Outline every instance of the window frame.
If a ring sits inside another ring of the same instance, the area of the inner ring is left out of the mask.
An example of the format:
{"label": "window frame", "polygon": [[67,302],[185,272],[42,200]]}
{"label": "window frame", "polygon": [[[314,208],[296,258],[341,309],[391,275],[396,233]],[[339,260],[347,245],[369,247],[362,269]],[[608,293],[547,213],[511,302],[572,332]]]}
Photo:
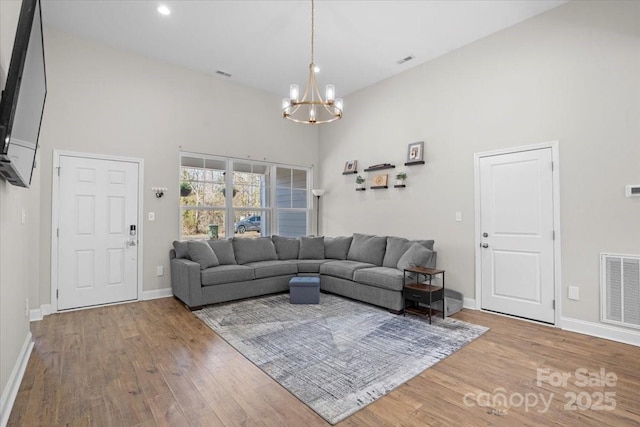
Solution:
{"label": "window frame", "polygon": [[[178,201],[179,219],[178,224],[180,241],[184,239],[183,230],[183,211],[188,210],[200,210],[223,211],[225,220],[225,239],[235,236],[234,224],[236,212],[253,211],[252,215],[256,215],[255,211],[269,222],[261,227],[260,233],[262,237],[280,233],[277,220],[279,212],[306,212],[305,236],[311,232],[313,209],[312,189],[313,179],[313,167],[270,162],[183,151],[179,151],[178,162],[178,186],[182,180],[183,157],[202,159],[205,166],[206,160],[221,161],[225,162],[226,171],[224,176],[225,186],[225,206],[189,205],[182,205],[180,195]],[[268,193],[266,206],[258,207],[233,207],[233,176],[235,163],[259,165],[269,169],[270,179],[267,189]],[[283,208],[277,207],[276,193],[278,168],[282,168],[305,171],[306,175],[306,208],[295,208],[291,207]]]}

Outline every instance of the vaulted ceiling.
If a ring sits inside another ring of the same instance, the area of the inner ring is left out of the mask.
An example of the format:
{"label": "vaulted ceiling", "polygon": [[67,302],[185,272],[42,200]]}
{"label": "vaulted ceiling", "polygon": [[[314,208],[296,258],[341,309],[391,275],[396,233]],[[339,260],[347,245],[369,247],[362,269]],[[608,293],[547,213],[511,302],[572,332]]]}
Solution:
{"label": "vaulted ceiling", "polygon": [[[42,0],[43,25],[78,36],[94,40],[114,47],[185,67],[286,97],[290,83],[305,85],[310,61],[311,1],[241,0],[156,1],[150,0]],[[446,1],[316,0],[315,52],[319,84],[335,83],[338,96],[344,96],[563,4],[565,0]],[[172,11],[167,17],[158,13],[157,7],[163,3]],[[400,60],[410,56],[414,58],[401,64]],[[230,77],[222,76],[218,71],[229,73]]]}

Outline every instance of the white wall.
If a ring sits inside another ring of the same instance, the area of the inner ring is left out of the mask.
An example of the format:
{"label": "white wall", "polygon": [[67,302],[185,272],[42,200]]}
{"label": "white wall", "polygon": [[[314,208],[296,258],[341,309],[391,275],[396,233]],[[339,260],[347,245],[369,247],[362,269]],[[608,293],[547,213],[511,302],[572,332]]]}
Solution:
{"label": "white wall", "polygon": [[[25,312],[26,301],[29,296],[29,289],[37,283],[37,271],[32,266],[38,262],[37,242],[38,228],[38,198],[39,194],[38,175],[36,170],[34,177],[34,185],[29,189],[15,187],[0,178],[0,392],[3,398],[7,398],[14,381],[19,380],[16,369],[21,361],[21,351],[30,338],[29,319]],[[22,1],[0,1],[0,88],[4,88],[9,67],[17,23]],[[8,415],[7,401],[0,402],[0,419]],[[25,223],[22,225],[22,212],[23,208],[26,214]]]}
{"label": "white wall", "polygon": [[[447,270],[447,285],[464,293],[467,298],[474,298],[474,193],[473,154],[489,150],[558,140],[560,149],[563,316],[593,322],[599,321],[599,252],[640,254],[640,199],[624,199],[624,185],[640,182],[640,2],[571,2],[345,98],[345,119],[320,129],[320,187],[327,189],[322,208],[322,228],[326,235],[349,234],[355,231],[435,239],[439,266]],[[398,166],[389,173],[407,170],[407,189],[354,191],[354,176],[340,175],[345,162],[357,158],[360,172],[367,165],[389,162]],[[426,166],[403,167],[408,143],[425,140]],[[566,299],[566,286],[580,287],[580,302]],[[455,222],[455,211],[463,212],[463,222]]]}
{"label": "white wall", "polygon": [[[286,122],[280,116],[280,98],[232,83],[221,78],[209,76],[113,49],[45,28],[48,94],[41,136],[41,182],[42,188],[40,226],[40,285],[37,290],[39,305],[50,302],[51,193],[53,149],[144,158],[144,212],[155,211],[156,221],[144,221],[144,292],[170,287],[168,255],[172,243],[179,235],[178,186],[178,154],[179,150],[308,166],[317,164],[317,129]],[[150,187],[167,187],[168,191],[162,199],[156,198]],[[157,277],[155,268],[164,264],[165,276]]]}

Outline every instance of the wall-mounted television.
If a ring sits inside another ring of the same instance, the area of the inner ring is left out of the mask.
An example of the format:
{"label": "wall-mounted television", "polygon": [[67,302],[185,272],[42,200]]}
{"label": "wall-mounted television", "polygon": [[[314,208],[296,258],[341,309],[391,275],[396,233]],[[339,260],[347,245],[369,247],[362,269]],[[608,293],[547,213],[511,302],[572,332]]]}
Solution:
{"label": "wall-mounted television", "polygon": [[28,188],[31,183],[44,107],[47,90],[40,0],[23,0],[5,87],[0,100],[0,175],[11,184]]}

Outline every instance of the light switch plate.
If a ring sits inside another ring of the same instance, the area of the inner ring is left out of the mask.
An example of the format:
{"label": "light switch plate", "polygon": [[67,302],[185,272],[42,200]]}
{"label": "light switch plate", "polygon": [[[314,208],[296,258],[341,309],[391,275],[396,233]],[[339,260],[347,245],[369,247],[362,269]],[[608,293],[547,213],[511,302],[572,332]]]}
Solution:
{"label": "light switch plate", "polygon": [[155,221],[155,212],[149,212],[148,215],[148,220],[151,221]]}
{"label": "light switch plate", "polygon": [[462,220],[462,212],[458,212],[460,211],[456,212],[455,217],[456,222],[461,222]]}

